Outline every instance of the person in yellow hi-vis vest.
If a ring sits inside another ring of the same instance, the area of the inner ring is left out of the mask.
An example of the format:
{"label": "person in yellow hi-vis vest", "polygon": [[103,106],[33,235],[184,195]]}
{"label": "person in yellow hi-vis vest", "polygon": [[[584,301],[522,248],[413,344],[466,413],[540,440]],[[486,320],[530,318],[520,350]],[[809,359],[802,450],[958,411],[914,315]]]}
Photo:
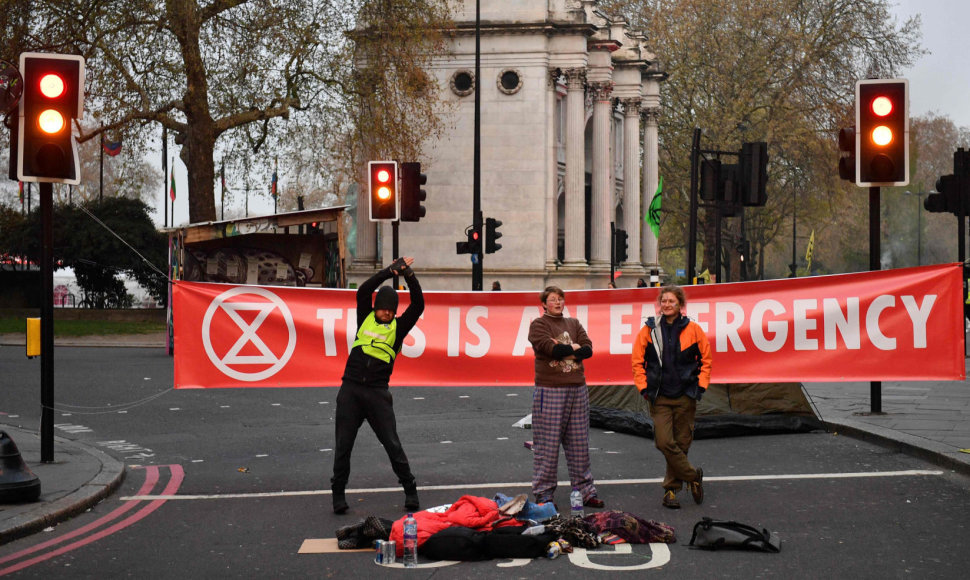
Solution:
{"label": "person in yellow hi-vis vest", "polygon": [[[417,322],[424,309],[423,293],[416,276],[410,267],[414,260],[411,256],[396,260],[360,285],[356,294],[358,332],[348,357],[337,398],[335,433],[335,453],[331,482],[333,511],[340,515],[350,509],[344,493],[350,475],[350,459],[357,433],[364,420],[368,422],[386,451],[392,467],[405,491],[405,507],[408,512],[420,510],[416,482],[397,432],[392,396],[389,391],[389,381],[396,357],[400,353],[404,339]],[[403,276],[409,289],[410,304],[400,317],[396,317],[398,298],[396,291],[390,286],[381,286],[371,304],[372,295],[381,283],[396,275]]]}

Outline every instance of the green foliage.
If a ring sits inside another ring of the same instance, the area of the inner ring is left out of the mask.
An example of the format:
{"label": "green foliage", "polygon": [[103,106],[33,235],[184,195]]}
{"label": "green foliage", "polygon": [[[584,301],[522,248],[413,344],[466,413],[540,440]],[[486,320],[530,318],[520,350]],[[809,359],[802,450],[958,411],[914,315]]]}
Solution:
{"label": "green foliage", "polygon": [[[73,268],[79,284],[93,308],[121,308],[131,306],[131,299],[118,275],[124,273],[130,275],[158,301],[163,302],[167,294],[166,279],[140,258],[135,250],[161,271],[165,271],[167,244],[167,238],[155,229],[149,215],[149,209],[142,201],[125,198],[108,198],[101,202],[85,202],[79,206],[59,205],[53,211],[54,260],[59,266]],[[41,245],[41,225],[39,211],[32,211],[26,218],[12,211],[0,209],[0,217],[4,226],[0,231],[0,254],[26,255],[34,263],[40,263]],[[108,231],[105,226],[115,232],[117,236]]]}

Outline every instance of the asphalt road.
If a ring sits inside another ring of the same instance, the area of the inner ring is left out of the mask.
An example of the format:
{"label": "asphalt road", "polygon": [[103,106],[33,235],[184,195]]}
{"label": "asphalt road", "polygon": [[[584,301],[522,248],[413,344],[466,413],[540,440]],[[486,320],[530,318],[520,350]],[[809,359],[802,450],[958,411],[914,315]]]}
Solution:
{"label": "asphalt road", "polygon": [[[306,539],[334,538],[335,529],[371,514],[394,520],[403,514],[403,497],[380,446],[366,425],[361,431],[353,459],[349,515],[336,516],[330,512],[329,482],[333,442],[334,389],[172,390],[172,360],[157,349],[58,348],[55,357],[56,435],[96,444],[131,467],[122,489],[94,509],[52,529],[0,547],[0,558],[36,548],[38,555],[51,553],[42,543],[83,544],[12,574],[11,578],[220,578],[313,577],[369,578],[397,576],[499,578],[553,575],[570,578],[607,577],[627,566],[628,574],[707,578],[719,577],[963,578],[970,559],[965,547],[970,544],[970,480],[916,459],[839,435],[820,433],[700,440],[692,447],[691,460],[705,468],[706,503],[696,507],[685,493],[681,511],[660,507],[663,461],[651,440],[593,429],[591,435],[593,470],[606,506],[675,526],[678,542],[672,545],[607,547],[554,560],[488,561],[409,570],[376,567],[370,553],[298,554]],[[393,388],[400,433],[420,484],[423,507],[452,503],[461,496],[526,493],[531,476],[531,454],[523,445],[532,432],[512,426],[531,409],[531,388]],[[40,360],[24,360],[21,348],[1,348],[0,357],[0,421],[37,429],[40,416]],[[777,531],[784,543],[780,554],[700,551],[687,547],[693,525],[703,516],[736,520]],[[556,497],[560,507],[569,503],[563,488]],[[94,525],[111,533],[91,535]],[[568,479],[561,461],[560,480]]]}

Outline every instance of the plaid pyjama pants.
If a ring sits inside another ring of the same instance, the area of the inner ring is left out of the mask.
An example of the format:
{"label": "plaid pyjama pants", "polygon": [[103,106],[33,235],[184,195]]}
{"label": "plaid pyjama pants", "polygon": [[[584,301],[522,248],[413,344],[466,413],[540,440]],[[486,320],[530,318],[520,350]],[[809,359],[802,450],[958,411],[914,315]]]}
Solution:
{"label": "plaid pyjama pants", "polygon": [[532,488],[537,502],[551,500],[557,487],[558,462],[560,443],[564,449],[571,485],[579,489],[585,499],[596,495],[590,464],[589,447],[589,402],[587,386],[550,387],[536,386],[533,399],[532,418],[534,465]]}

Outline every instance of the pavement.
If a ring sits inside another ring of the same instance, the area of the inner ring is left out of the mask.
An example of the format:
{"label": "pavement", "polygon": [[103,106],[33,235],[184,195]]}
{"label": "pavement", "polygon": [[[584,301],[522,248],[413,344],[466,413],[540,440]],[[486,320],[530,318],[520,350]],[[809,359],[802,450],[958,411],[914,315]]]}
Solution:
{"label": "pavement", "polygon": [[[970,384],[965,381],[897,381],[881,383],[881,412],[874,414],[869,382],[839,383],[804,383],[804,391],[819,417],[830,432],[853,437],[917,457],[948,470],[970,475]],[[16,444],[25,463],[41,480],[41,496],[37,502],[0,504],[0,545],[52,526],[83,511],[102,500],[120,486],[125,474],[125,465],[99,449],[81,442],[55,437],[55,462],[40,463],[40,434],[14,426],[0,424]],[[141,335],[55,338],[55,346],[148,347],[165,348],[165,333]],[[0,345],[9,346],[23,345],[23,335],[0,335]]]}

